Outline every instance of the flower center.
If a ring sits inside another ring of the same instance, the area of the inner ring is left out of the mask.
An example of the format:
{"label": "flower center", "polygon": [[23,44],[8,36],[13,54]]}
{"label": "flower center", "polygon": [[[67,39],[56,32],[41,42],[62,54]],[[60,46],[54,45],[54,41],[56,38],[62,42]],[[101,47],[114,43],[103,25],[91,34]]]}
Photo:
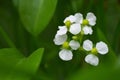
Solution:
{"label": "flower center", "polygon": [[72,36],[73,41],[74,40],[78,40],[78,37],[76,36]]}
{"label": "flower center", "polygon": [[96,48],[93,48],[91,51],[91,53],[96,54],[98,53]]}
{"label": "flower center", "polygon": [[68,42],[64,42],[62,46],[62,48],[67,49],[69,48],[69,43]]}
{"label": "flower center", "polygon": [[86,19],[84,19],[82,23],[84,25],[88,25],[89,23],[90,22]]}
{"label": "flower center", "polygon": [[71,22],[69,20],[65,22],[65,26],[67,26],[69,28],[71,24]]}
{"label": "flower center", "polygon": [[84,35],[84,31],[82,29],[81,31],[81,35]]}

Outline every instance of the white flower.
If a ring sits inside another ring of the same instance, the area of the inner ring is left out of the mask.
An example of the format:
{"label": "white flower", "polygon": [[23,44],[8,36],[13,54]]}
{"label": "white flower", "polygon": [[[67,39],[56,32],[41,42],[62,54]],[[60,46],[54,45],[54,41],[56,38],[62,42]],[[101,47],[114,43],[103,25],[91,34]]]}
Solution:
{"label": "white flower", "polygon": [[81,13],[77,13],[74,15],[76,19],[76,21],[74,22],[82,24],[83,19],[83,15]]}
{"label": "white flower", "polygon": [[92,28],[87,26],[84,26],[83,29],[85,35],[86,35],[90,34],[90,36],[93,32]]}
{"label": "white flower", "polygon": [[66,34],[62,35],[60,35],[56,34],[54,40],[53,40],[56,45],[62,45],[67,39],[67,35]]}
{"label": "white flower", "polygon": [[[65,46],[65,47],[63,47],[64,49],[61,50],[59,53],[59,56],[61,59],[65,61],[71,60],[73,56],[73,54],[72,54],[72,50],[77,50],[80,47],[80,45],[78,41],[72,40],[69,43],[68,42],[63,43],[63,46]],[[71,50],[68,50],[68,47],[71,47]],[[67,47],[66,47],[67,46]]]}
{"label": "white flower", "polygon": [[67,61],[72,59],[73,55],[71,50],[63,49],[59,52],[59,56],[62,60]]}
{"label": "white flower", "polygon": [[74,23],[76,21],[76,17],[72,15],[71,15],[67,17],[66,17],[64,21],[65,24],[67,21],[71,21],[69,22]]}
{"label": "white flower", "polygon": [[93,13],[89,12],[89,14],[88,12],[86,18],[89,22],[89,25],[94,26],[96,23],[96,17]]}
{"label": "white flower", "polygon": [[107,44],[101,41],[97,43],[96,46],[97,51],[101,54],[105,54],[108,53],[108,48]]}
{"label": "white flower", "polygon": [[80,33],[81,29],[81,25],[76,23],[77,24],[72,24],[70,27],[69,32],[75,35]]}
{"label": "white flower", "polygon": [[[108,53],[108,48],[107,44],[101,41],[97,43],[95,47],[95,48],[99,54],[104,54]],[[93,45],[92,41],[88,40],[85,40],[83,43],[83,48],[87,51],[91,51],[93,48],[94,50]]]}
{"label": "white flower", "polygon": [[97,66],[99,62],[99,61],[98,57],[92,54],[88,54],[85,58],[85,61],[90,64],[94,66]]}
{"label": "white flower", "polygon": [[[95,53],[98,52],[100,54],[104,54],[108,53],[108,47],[106,43],[105,45],[105,43],[101,41],[96,44],[95,48],[93,48],[93,44],[92,41],[88,40],[85,40],[83,43],[83,48],[87,51],[91,51],[91,53]],[[99,61],[98,57],[92,54],[90,54],[85,57],[85,61],[90,64],[96,66],[98,65]]]}
{"label": "white flower", "polygon": [[87,25],[94,26],[96,23],[96,17],[92,12],[88,12],[90,13],[87,13],[86,19],[84,19],[82,14],[81,13],[77,13],[75,14],[76,20],[75,22],[78,23]]}
{"label": "white flower", "polygon": [[80,43],[78,41],[72,40],[69,42],[69,46],[74,50],[76,50],[80,47]]}
{"label": "white flower", "polygon": [[57,35],[63,35],[67,33],[67,27],[65,26],[59,26],[58,28],[60,29],[57,31]]}
{"label": "white flower", "polygon": [[83,48],[87,51],[88,51],[92,50],[93,46],[93,45],[92,41],[88,40],[85,40],[83,43]]}

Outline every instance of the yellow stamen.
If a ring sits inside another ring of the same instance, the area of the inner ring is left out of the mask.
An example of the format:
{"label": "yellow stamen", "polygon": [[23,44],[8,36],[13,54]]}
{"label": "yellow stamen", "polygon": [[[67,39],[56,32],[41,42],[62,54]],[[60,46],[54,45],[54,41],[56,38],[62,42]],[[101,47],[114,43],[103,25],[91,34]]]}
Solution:
{"label": "yellow stamen", "polygon": [[91,53],[96,54],[98,53],[96,48],[93,48],[91,51]]}
{"label": "yellow stamen", "polygon": [[84,31],[82,29],[81,31],[81,35],[84,35]]}
{"label": "yellow stamen", "polygon": [[71,24],[71,22],[70,21],[66,21],[65,23],[65,27],[66,26],[69,28]]}
{"label": "yellow stamen", "polygon": [[78,40],[78,37],[76,36],[72,36],[73,41],[74,40]]}
{"label": "yellow stamen", "polygon": [[90,22],[86,19],[84,19],[82,23],[84,25],[88,25],[89,23]]}
{"label": "yellow stamen", "polygon": [[63,43],[62,48],[68,49],[69,47],[69,43],[67,41]]}

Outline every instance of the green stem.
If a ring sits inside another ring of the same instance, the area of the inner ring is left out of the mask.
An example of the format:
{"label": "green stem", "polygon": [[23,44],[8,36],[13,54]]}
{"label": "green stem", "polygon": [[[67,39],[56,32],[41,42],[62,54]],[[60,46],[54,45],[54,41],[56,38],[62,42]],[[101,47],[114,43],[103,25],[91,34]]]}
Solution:
{"label": "green stem", "polygon": [[83,38],[83,34],[80,34],[80,39],[79,37],[80,43],[81,45]]}
{"label": "green stem", "polygon": [[15,46],[13,42],[11,40],[7,34],[2,28],[1,26],[0,28],[0,33],[6,41],[7,43],[10,47],[15,48]]}

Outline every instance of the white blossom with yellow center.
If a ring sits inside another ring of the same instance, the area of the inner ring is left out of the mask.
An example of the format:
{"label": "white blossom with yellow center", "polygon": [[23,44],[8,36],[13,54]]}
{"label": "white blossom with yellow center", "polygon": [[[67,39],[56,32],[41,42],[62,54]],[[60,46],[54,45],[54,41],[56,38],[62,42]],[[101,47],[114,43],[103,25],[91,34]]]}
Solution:
{"label": "white blossom with yellow center", "polygon": [[[80,33],[81,31],[81,26],[80,22],[79,22],[81,18],[80,19],[80,14],[78,13],[74,14],[76,15],[71,15],[65,18],[64,22],[66,27],[67,27],[69,32],[74,35],[76,35]],[[81,16],[82,16],[82,15],[81,14]]]}
{"label": "white blossom with yellow center", "polygon": [[[95,26],[96,22],[96,17],[92,12],[88,12],[90,13],[87,13],[87,15],[85,19],[84,19],[82,14],[80,13],[76,13],[75,15],[71,15],[65,18],[63,22],[64,22],[65,25],[63,26],[58,26],[58,30],[55,36],[54,40],[53,40],[56,45],[61,45],[62,48],[61,49],[59,52],[59,58],[64,61],[67,61],[72,60],[73,56],[73,51],[74,51],[78,50],[76,51],[82,50],[86,52],[86,53],[90,53],[85,57],[85,62],[86,62],[94,66],[97,66],[99,63],[99,59],[96,54],[98,53],[103,55],[108,53],[108,48],[107,44],[101,41],[99,42],[94,46],[91,40],[87,39],[88,40],[83,41],[84,37],[83,39],[83,35],[92,35],[93,32],[92,27],[93,26]],[[83,42],[83,47],[84,48],[80,47],[80,43],[82,43]]]}
{"label": "white blossom with yellow center", "polygon": [[83,43],[83,49],[85,49],[87,51],[91,51],[90,54],[89,54],[85,57],[85,61],[90,64],[96,66],[98,65],[99,61],[98,57],[94,54],[98,53],[103,55],[108,53],[108,48],[107,44],[101,41],[96,44],[95,48],[93,48],[93,44],[92,41],[88,40],[85,40]]}
{"label": "white blossom with yellow center", "polygon": [[[59,56],[62,60],[66,61],[71,60],[73,56],[72,51],[72,50],[76,50],[80,47],[80,43],[78,41],[72,40],[68,43],[68,42],[63,43],[63,49],[59,52]],[[70,46],[71,49],[69,49]]]}
{"label": "white blossom with yellow center", "polygon": [[78,13],[76,14],[78,18],[80,23],[84,25],[88,25],[93,26],[96,24],[96,17],[92,12],[88,12],[90,13],[87,13],[87,15],[85,19],[83,17],[81,13]]}

